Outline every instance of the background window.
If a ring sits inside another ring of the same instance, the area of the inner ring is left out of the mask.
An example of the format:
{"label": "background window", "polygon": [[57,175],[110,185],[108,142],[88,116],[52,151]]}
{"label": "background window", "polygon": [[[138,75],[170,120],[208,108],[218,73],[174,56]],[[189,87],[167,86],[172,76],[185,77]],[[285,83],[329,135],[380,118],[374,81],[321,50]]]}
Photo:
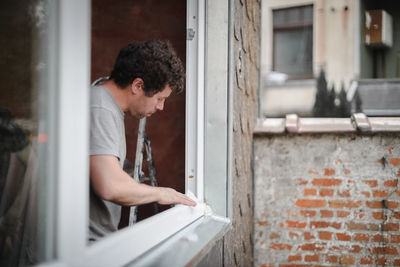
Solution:
{"label": "background window", "polygon": [[313,77],[312,63],[313,59],[312,55],[313,49],[313,6],[300,6],[302,7],[297,7],[275,10],[273,12],[273,71],[280,72],[287,74],[289,79],[300,79]]}

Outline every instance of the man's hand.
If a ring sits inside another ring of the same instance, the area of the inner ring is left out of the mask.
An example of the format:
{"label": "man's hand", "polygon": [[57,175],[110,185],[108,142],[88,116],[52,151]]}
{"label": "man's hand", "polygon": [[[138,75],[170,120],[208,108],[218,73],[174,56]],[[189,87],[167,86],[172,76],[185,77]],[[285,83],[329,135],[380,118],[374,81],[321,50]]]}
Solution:
{"label": "man's hand", "polygon": [[182,204],[190,206],[196,206],[196,202],[195,202],[191,199],[185,195],[171,188],[163,187],[157,187],[159,193],[159,197],[157,201],[157,203],[162,204]]}

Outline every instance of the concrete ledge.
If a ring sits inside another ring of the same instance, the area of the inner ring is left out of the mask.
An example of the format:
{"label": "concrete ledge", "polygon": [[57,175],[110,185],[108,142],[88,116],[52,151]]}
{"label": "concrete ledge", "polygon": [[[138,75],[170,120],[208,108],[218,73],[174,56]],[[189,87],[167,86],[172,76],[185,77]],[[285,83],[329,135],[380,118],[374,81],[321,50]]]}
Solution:
{"label": "concrete ledge", "polygon": [[270,118],[258,119],[253,133],[257,135],[266,134],[276,134],[291,133],[295,134],[310,133],[354,133],[358,132],[367,133],[390,132],[400,132],[400,117],[368,117],[362,113],[355,113],[349,118],[302,118],[295,114],[290,114],[286,115],[286,118]]}

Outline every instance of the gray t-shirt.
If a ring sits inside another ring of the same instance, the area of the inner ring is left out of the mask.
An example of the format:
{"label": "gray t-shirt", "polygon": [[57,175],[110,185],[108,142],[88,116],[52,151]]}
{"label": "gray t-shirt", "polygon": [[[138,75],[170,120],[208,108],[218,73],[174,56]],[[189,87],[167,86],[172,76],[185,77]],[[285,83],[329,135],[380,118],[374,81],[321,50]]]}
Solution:
{"label": "gray t-shirt", "polygon": [[[104,86],[93,86],[91,90],[90,118],[91,122],[90,129],[90,155],[109,155],[117,157],[122,169],[126,154],[126,146],[124,120],[124,114],[113,97]],[[94,241],[99,239],[112,232],[117,231],[121,213],[121,206],[102,199],[94,192],[91,185],[90,190],[90,211],[89,234],[89,241]],[[113,177],[109,177],[111,180]]]}

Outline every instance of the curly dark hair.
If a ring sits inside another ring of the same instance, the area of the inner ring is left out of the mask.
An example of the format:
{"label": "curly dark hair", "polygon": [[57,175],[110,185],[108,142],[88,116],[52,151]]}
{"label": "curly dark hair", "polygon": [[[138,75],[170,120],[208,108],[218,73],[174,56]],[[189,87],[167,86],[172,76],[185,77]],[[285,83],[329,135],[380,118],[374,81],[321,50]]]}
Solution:
{"label": "curly dark hair", "polygon": [[170,86],[173,92],[179,93],[184,90],[185,73],[183,65],[171,45],[168,41],[152,40],[151,41],[137,42],[130,44],[122,49],[121,50],[117,58],[113,69],[111,73],[110,77],[120,88],[124,88],[133,82],[134,79],[141,78],[144,82],[144,91],[146,96],[151,96],[163,90],[167,84]]}

